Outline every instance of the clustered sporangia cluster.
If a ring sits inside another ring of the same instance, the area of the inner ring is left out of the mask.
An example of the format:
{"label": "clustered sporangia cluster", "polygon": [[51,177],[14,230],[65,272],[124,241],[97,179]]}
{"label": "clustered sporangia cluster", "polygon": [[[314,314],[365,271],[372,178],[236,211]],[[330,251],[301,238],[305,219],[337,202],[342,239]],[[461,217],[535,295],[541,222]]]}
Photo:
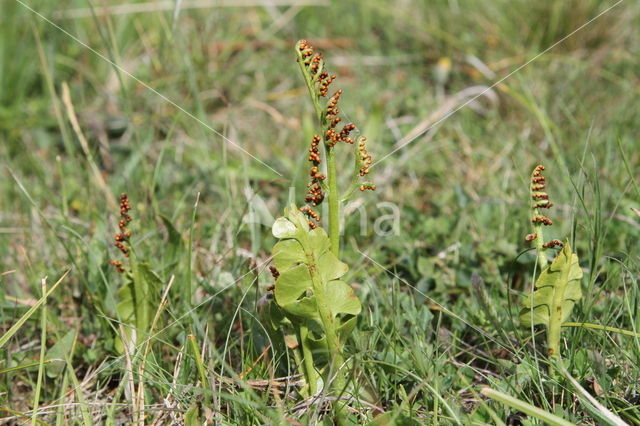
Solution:
{"label": "clustered sporangia cluster", "polygon": [[328,124],[328,128],[325,133],[325,144],[331,148],[341,141],[350,144],[354,143],[353,139],[349,138],[350,133],[357,127],[352,123],[347,124],[338,132],[336,128],[341,119],[339,116],[340,111],[338,107],[338,103],[343,92],[342,90],[338,90],[334,94],[328,101],[325,113],[326,120]]}
{"label": "clustered sporangia cluster", "polygon": [[[542,173],[546,168],[542,165],[537,165],[531,175],[530,191],[531,195],[531,206],[532,210],[531,221],[534,227],[540,231],[529,234],[525,237],[525,241],[530,242],[537,240],[541,236],[537,235],[542,233],[540,225],[549,226],[554,223],[548,217],[540,213],[540,209],[548,209],[554,205],[549,200],[548,194],[544,191],[546,183],[545,178]],[[562,247],[563,243],[558,240],[554,239],[547,242],[543,242],[540,247],[547,249],[547,248]]]}
{"label": "clustered sporangia cluster", "polygon": [[[307,184],[308,190],[305,201],[315,207],[319,205],[324,199],[324,193],[321,186],[321,182],[325,180],[326,176],[319,171],[319,164],[321,163],[320,152],[318,147],[321,140],[320,136],[314,135],[311,142],[311,146],[309,149],[309,155],[308,159],[312,164],[310,171],[310,182]],[[299,209],[310,218],[318,222],[320,221],[320,215],[310,207],[304,206]],[[313,230],[318,226],[313,222],[309,220],[309,225]]]}
{"label": "clustered sporangia cluster", "polygon": [[275,266],[271,265],[270,267],[269,265],[269,269],[271,273],[274,280],[277,280],[279,278],[280,274],[278,270]]}
{"label": "clustered sporangia cluster", "polygon": [[[312,164],[310,171],[310,181],[307,186],[308,190],[305,200],[309,205],[299,209],[309,217],[309,227],[314,230],[320,220],[320,215],[311,207],[316,207],[324,200],[325,196],[321,182],[327,179],[325,175],[320,173],[319,166],[321,162],[319,147],[320,140],[324,139],[325,150],[333,149],[338,142],[343,142],[351,145],[356,142],[349,136],[356,128],[355,124],[350,123],[338,128],[338,124],[341,122],[340,111],[338,104],[343,91],[338,89],[328,100],[321,118],[324,133],[323,138],[319,135],[314,135],[311,142],[308,159]],[[300,40],[298,44],[300,59],[311,79],[312,86],[315,92],[313,96],[319,101],[322,97],[327,97],[329,87],[336,77],[323,70],[324,64],[322,55],[314,51],[313,47],[305,40]],[[359,156],[357,159],[360,165],[359,173],[361,177],[367,175],[373,162],[366,149],[366,138],[362,137],[358,139]],[[367,182],[360,185],[360,190],[375,190],[375,185]]]}
{"label": "clustered sporangia cluster", "polygon": [[[275,266],[272,265],[268,267],[275,282],[279,278],[280,274],[278,270]],[[275,285],[271,285],[266,288],[267,291],[274,291],[275,289]]]}
{"label": "clustered sporangia cluster", "polygon": [[[127,194],[122,193],[120,197],[120,215],[121,217],[118,224],[120,232],[115,235],[115,246],[122,252],[125,257],[129,257],[129,249],[125,243],[128,243],[131,233],[127,227],[132,220],[131,216],[127,213],[132,209],[130,205]],[[120,261],[116,260],[113,260],[109,263],[116,267],[117,271],[120,273],[126,272]]]}
{"label": "clustered sporangia cluster", "polygon": [[[358,153],[359,155],[357,159],[360,166],[359,175],[362,177],[366,176],[369,172],[369,168],[373,163],[371,155],[368,154],[366,147],[366,137],[360,137],[358,140]],[[375,190],[376,186],[369,182],[365,182],[360,185],[360,191],[371,190]]]}
{"label": "clustered sporangia cluster", "polygon": [[564,244],[560,241],[556,239],[553,239],[543,244],[543,247],[546,248],[552,248],[558,246],[558,247],[562,247],[563,245]]}

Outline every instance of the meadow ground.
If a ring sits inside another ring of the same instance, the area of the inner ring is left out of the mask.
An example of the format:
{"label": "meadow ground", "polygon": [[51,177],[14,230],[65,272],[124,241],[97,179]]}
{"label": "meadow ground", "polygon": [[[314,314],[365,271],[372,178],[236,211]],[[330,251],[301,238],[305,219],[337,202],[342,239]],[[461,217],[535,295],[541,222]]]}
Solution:
{"label": "meadow ground", "polygon": [[[304,37],[321,50],[342,94],[341,109],[367,139],[375,163],[370,175],[378,190],[359,193],[345,208],[342,259],[351,268],[345,277],[363,303],[355,329],[344,349],[350,384],[347,422],[387,424],[541,424],[523,402],[578,424],[640,424],[640,213],[640,120],[640,3],[629,0],[512,1],[508,0],[201,1],[126,3],[104,14],[100,1],[3,0],[0,12],[0,413],[0,424],[38,422],[62,424],[180,423],[259,424],[331,422],[324,398],[304,398],[294,359],[273,357],[259,304],[273,280],[268,267],[274,240],[269,226],[291,199],[302,205],[308,177],[307,148],[315,127],[312,107],[295,59],[294,44]],[[524,238],[530,232],[529,177],[536,164],[546,165],[547,190],[555,205],[548,214],[555,223],[547,236],[570,242],[580,259],[582,296],[568,321],[610,328],[563,327],[562,335],[563,374],[547,365],[544,328],[522,328],[517,320],[522,298],[531,291],[537,257]],[[151,323],[133,358],[123,351],[121,338],[133,328],[122,317],[137,305],[126,292],[128,279],[109,263],[126,260],[112,244],[119,220],[118,196],[127,192],[131,208],[131,243],[155,294]],[[489,399],[479,392],[488,387],[517,399],[506,403]],[[345,155],[337,167],[352,169]],[[69,271],[44,301],[42,296]]]}

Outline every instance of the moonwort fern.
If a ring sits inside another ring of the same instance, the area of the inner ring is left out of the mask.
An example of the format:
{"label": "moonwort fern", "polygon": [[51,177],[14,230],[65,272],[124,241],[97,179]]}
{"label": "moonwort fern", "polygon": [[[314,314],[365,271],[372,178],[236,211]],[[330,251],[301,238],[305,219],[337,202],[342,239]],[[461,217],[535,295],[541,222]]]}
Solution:
{"label": "moonwort fern", "polygon": [[149,330],[160,299],[162,282],[147,263],[139,261],[136,257],[130,242],[131,233],[127,227],[132,219],[128,213],[131,209],[127,195],[123,193],[120,197],[120,219],[118,223],[119,231],[115,237],[115,245],[127,260],[128,267],[118,260],[114,260],[110,262],[124,278],[124,283],[117,292],[118,303],[116,308],[121,325],[121,332],[115,342],[116,352],[123,353],[126,348],[132,355],[136,346]]}
{"label": "moonwort fern", "polygon": [[[293,328],[296,344],[287,346],[293,349],[300,369],[306,380],[306,386],[301,392],[312,395],[321,390],[338,395],[345,390],[347,365],[343,351],[345,343],[356,323],[356,317],[361,311],[360,302],[349,285],[341,279],[349,269],[340,259],[340,203],[350,197],[358,187],[362,191],[376,189],[373,183],[366,180],[372,161],[366,147],[366,138],[351,136],[357,127],[351,123],[341,125],[340,101],[342,89],[329,94],[329,87],[336,77],[326,72],[324,58],[304,39],[295,44],[297,59],[313,105],[319,131],[312,137],[308,155],[310,180],[305,200],[306,204],[299,208],[292,204],[285,211],[285,215],[277,219],[273,226],[273,235],[279,239],[272,252],[275,265],[271,270],[276,281],[273,287],[273,303],[264,310],[266,323],[275,328],[280,327],[285,334]],[[337,153],[344,149],[344,145],[350,146],[355,165],[349,186],[343,193],[339,192]],[[328,233],[320,226],[321,219],[317,209],[326,199],[328,206]],[[343,406],[340,402],[336,407],[339,414],[338,419],[342,418]],[[330,385],[319,388],[320,383]]]}
{"label": "moonwort fern", "polygon": [[[528,235],[525,239],[534,243],[537,250],[538,263],[542,271],[535,282],[534,291],[523,300],[523,308],[520,313],[519,319],[522,326],[544,325],[547,331],[547,350],[550,357],[560,357],[560,337],[562,323],[567,320],[575,304],[582,296],[581,286],[580,282],[583,274],[576,254],[572,252],[568,241],[564,244],[557,240],[551,240],[546,243],[543,239],[543,226],[552,226],[552,221],[546,216],[541,213],[541,209],[547,209],[552,207],[548,195],[544,190],[546,185],[545,178],[542,174],[545,166],[539,165],[534,170],[531,177],[530,193],[531,199],[531,221],[533,228],[533,233]],[[547,266],[547,260],[546,251],[558,246],[563,247],[551,264]]]}

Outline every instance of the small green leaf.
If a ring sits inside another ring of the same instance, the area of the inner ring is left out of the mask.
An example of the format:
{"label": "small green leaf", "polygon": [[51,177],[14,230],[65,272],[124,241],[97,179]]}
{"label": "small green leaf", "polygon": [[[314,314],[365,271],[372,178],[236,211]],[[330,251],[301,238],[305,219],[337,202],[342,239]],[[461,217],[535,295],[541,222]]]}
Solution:
{"label": "small green leaf", "polygon": [[272,251],[276,268],[282,271],[291,268],[291,267],[305,262],[306,257],[301,245],[296,239],[287,239],[279,242],[274,246]]}
{"label": "small green leaf", "polygon": [[[323,281],[329,281],[337,279],[343,276],[348,270],[348,266],[342,262],[331,252],[329,247],[328,246],[319,258],[317,265]],[[328,238],[325,239],[328,243]]]}
{"label": "small green leaf", "polygon": [[292,203],[288,208],[285,208],[285,215],[296,227],[299,231],[303,234],[309,233],[308,228],[308,221],[303,213]]}
{"label": "small green leaf", "polygon": [[282,306],[283,310],[292,315],[302,318],[316,320],[320,319],[317,310],[317,302],[315,296],[310,297],[305,297],[303,298]]}
{"label": "small green leaf", "polygon": [[327,284],[327,303],[334,317],[340,314],[358,315],[361,310],[361,305],[359,299],[355,295],[352,288],[343,281],[332,281]]}
{"label": "small green leaf", "polygon": [[294,224],[290,221],[283,217],[279,217],[281,218],[276,219],[272,228],[272,234],[277,238],[293,238],[296,236],[297,230]]}
{"label": "small green leaf", "polygon": [[276,282],[275,293],[275,297],[278,304],[284,307],[290,303],[295,301],[306,291],[310,289],[312,285],[310,273],[307,264],[300,264],[292,268],[280,272],[280,276]]}
{"label": "small green leaf", "polygon": [[[310,240],[309,246],[313,248],[315,252],[319,253],[323,253],[328,250],[330,250],[331,243],[329,238],[325,230],[321,228],[316,228],[308,232]],[[307,226],[306,221],[304,224],[305,228]]]}
{"label": "small green leaf", "polygon": [[339,326],[337,331],[340,337],[343,341],[349,336],[357,324],[357,317],[354,316],[349,319],[345,321]]}

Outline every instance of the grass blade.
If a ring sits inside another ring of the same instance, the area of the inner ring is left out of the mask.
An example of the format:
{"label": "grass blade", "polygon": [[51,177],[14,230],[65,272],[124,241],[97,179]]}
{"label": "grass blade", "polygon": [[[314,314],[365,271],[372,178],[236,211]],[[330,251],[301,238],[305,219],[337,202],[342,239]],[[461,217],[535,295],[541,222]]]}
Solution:
{"label": "grass blade", "polygon": [[[36,388],[34,394],[34,398],[31,422],[32,426],[36,424],[37,417],[44,372],[44,364],[46,352],[47,324],[47,306],[44,302],[42,306],[41,325],[41,341],[39,365]],[[41,280],[41,287],[44,301],[46,302],[47,286],[46,277]]]}
{"label": "grass blade", "polygon": [[480,392],[481,394],[527,414],[547,424],[557,426],[575,426],[574,424],[563,419],[553,414],[539,408],[526,402],[488,387],[484,387]]}

